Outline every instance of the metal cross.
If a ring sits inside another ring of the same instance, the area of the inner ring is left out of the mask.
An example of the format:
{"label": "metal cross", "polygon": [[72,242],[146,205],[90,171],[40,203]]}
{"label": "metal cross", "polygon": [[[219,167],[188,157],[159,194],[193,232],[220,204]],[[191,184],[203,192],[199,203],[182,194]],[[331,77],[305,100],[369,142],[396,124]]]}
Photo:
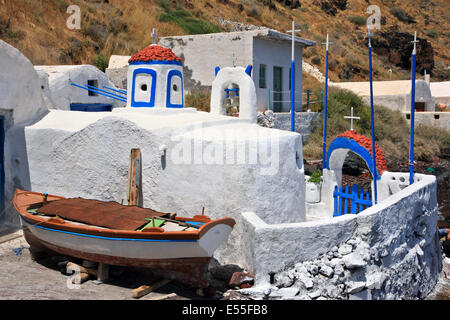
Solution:
{"label": "metal cross", "polygon": [[360,117],[353,116],[353,107],[351,107],[351,116],[344,116],[344,118],[349,119],[351,119],[351,129],[349,130],[353,131],[353,119],[360,119]]}
{"label": "metal cross", "polygon": [[414,35],[414,39],[415,40],[411,41],[414,45],[413,49],[413,53],[411,54],[415,55],[416,53],[416,43],[418,43],[421,41],[417,40],[417,32],[415,31]]}
{"label": "metal cross", "polygon": [[295,29],[295,22],[293,19],[292,24],[292,28],[291,30],[287,30],[287,32],[291,32],[292,41],[291,48],[291,54],[292,62],[294,59],[294,52],[295,32],[298,32],[302,30],[300,29]]}
{"label": "metal cross", "polygon": [[153,44],[156,44],[157,36],[158,36],[156,32],[156,28],[153,28],[152,33],[153,40]]}
{"label": "metal cross", "polygon": [[369,47],[371,47],[371,36],[372,38],[374,34],[370,33],[370,27],[368,24],[367,28],[368,26],[368,33],[365,35],[368,37],[369,41]]}
{"label": "metal cross", "polygon": [[331,44],[334,42],[330,42],[329,39],[329,35],[327,32],[326,41],[327,42],[322,42],[322,44],[326,44],[326,50],[327,52],[329,48],[329,44]]}

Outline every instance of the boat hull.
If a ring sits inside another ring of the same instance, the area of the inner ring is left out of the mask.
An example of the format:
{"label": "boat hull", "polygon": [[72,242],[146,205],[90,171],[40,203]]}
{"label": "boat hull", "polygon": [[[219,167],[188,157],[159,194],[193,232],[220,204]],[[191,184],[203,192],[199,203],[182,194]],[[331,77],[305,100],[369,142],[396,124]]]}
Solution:
{"label": "boat hull", "polygon": [[[62,219],[57,216],[52,218],[31,214],[27,211],[30,206],[42,204],[42,194],[28,191],[16,190],[14,205],[22,220],[25,238],[30,245],[30,249],[35,251],[48,250],[61,254],[87,260],[112,265],[146,267],[168,278],[177,279],[183,282],[200,287],[204,287],[208,284],[205,278],[207,266],[215,250],[227,239],[235,224],[234,220],[230,218],[211,220],[207,217],[181,218],[176,219],[193,223],[202,223],[198,230],[182,231],[169,231],[158,228],[150,228],[150,231],[121,230],[104,228],[92,225],[82,224]],[[63,197],[48,195],[48,201],[63,199]]]}

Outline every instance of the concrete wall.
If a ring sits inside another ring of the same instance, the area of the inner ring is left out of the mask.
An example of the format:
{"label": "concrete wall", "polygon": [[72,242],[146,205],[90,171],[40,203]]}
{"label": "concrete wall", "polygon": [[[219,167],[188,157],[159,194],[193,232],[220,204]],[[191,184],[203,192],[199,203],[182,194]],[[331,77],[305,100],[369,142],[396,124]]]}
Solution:
{"label": "concrete wall", "polygon": [[[232,216],[237,223],[227,243],[218,250],[216,257],[220,262],[240,264],[244,258],[242,254],[242,233],[241,212],[249,210],[260,212],[264,220],[272,223],[305,221],[304,174],[301,136],[287,131],[264,128],[241,119],[198,112],[194,109],[117,108],[111,113],[93,113],[53,110],[37,124],[26,128],[25,134],[32,190],[70,197],[82,197],[121,202],[126,197],[130,150],[140,147],[142,155],[144,206],[166,212],[176,212],[180,216],[192,216],[199,213],[205,206],[205,214],[213,218]],[[166,149],[166,154],[160,152],[161,148]]]}
{"label": "concrete wall", "polygon": [[[437,127],[445,130],[450,131],[450,112],[415,112],[414,116],[414,120],[415,126],[421,124],[423,125]],[[405,113],[405,118],[408,123],[410,123],[410,119],[406,118],[409,113]]]}
{"label": "concrete wall", "polygon": [[277,224],[266,223],[256,212],[242,212],[244,232],[246,267],[255,273],[256,288],[240,290],[244,293],[266,297],[283,297],[291,299],[315,299],[320,297],[330,299],[410,299],[423,298],[431,291],[438,280],[442,259],[437,231],[436,177],[418,174],[420,181],[399,191],[383,201],[356,215],[346,215],[330,219],[299,223]]}
{"label": "concrete wall", "polygon": [[125,89],[126,91],[127,87],[127,83],[128,65],[123,67],[117,68],[106,68],[105,73],[112,83],[118,88]]}
{"label": "concrete wall", "polygon": [[[295,112],[295,132],[301,134],[304,142],[306,141],[309,136],[320,120],[320,112]],[[279,112],[273,113],[274,117],[273,128],[291,131],[291,120],[290,112]]]}
{"label": "concrete wall", "polygon": [[235,65],[245,67],[253,63],[253,35],[245,32],[234,32],[232,33],[218,33],[189,36],[165,37],[160,39],[158,44],[164,47],[171,48],[174,53],[183,59],[185,82],[185,90],[190,91],[194,89],[210,88],[215,75],[214,70],[216,66],[223,67],[233,67],[233,52],[235,56]]}
{"label": "concrete wall", "polygon": [[90,65],[77,65],[75,66],[67,65],[61,66],[35,66],[35,68],[38,72],[47,74],[49,86],[49,98],[54,104],[52,108],[66,110],[70,110],[70,103],[105,103],[112,104],[113,107],[125,106],[125,103],[99,94],[96,96],[90,96],[88,91],[71,85],[72,82],[79,85],[86,87],[88,80],[98,80],[98,88],[104,90],[104,86],[115,88],[114,84],[109,80],[105,73],[104,73],[94,66]]}
{"label": "concrete wall", "polygon": [[18,50],[5,42],[0,40],[0,82],[0,115],[4,116],[5,128],[4,163],[5,183],[4,187],[5,203],[5,211],[0,212],[0,233],[19,227],[19,221],[11,202],[16,187],[28,188],[30,186],[28,170],[28,163],[24,132],[24,126],[33,123],[41,118],[48,112],[43,92],[46,88],[41,88],[46,84],[39,76],[34,69],[30,61]]}

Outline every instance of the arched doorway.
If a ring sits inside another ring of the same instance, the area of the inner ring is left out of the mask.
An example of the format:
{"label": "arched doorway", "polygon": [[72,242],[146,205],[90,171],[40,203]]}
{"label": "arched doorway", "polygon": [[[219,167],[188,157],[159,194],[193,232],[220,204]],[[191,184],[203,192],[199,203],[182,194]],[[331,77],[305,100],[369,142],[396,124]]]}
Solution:
{"label": "arched doorway", "polygon": [[[253,80],[250,75],[252,67],[248,66],[245,70],[243,67],[228,67],[221,69],[217,67],[215,71],[216,76],[212,84],[211,96],[210,113],[217,114],[226,115],[227,110],[225,109],[227,96],[233,95],[239,99],[239,118],[246,119],[256,123],[256,91]],[[238,97],[235,96],[238,91]]]}
{"label": "arched doorway", "polygon": [[[334,216],[350,213],[357,213],[372,205],[374,176],[379,180],[383,172],[387,171],[386,163],[384,155],[378,145],[375,145],[376,159],[376,167],[373,169],[372,151],[372,142],[370,138],[360,135],[355,131],[347,131],[333,139],[329,147],[326,158],[326,168],[331,176],[329,176],[334,183],[332,208]],[[343,185],[343,177],[342,170],[349,153],[361,158],[370,174],[372,182],[370,190],[364,190],[364,184],[354,183],[350,185],[347,183]]]}

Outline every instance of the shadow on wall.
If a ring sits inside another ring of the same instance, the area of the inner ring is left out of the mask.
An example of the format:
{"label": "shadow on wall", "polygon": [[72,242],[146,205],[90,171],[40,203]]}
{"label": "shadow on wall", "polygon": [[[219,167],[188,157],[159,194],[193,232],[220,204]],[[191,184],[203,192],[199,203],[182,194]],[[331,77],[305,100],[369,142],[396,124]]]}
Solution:
{"label": "shadow on wall", "polygon": [[2,186],[4,194],[4,203],[2,212],[0,212],[0,236],[6,234],[13,232],[21,228],[21,222],[12,202],[14,195],[15,189],[31,190],[31,184],[27,153],[27,149],[25,137],[25,127],[35,123],[43,118],[46,113],[33,121],[25,124],[13,125],[12,110],[0,110],[0,115],[4,117],[5,121],[5,129],[3,169],[5,174],[4,185]]}

